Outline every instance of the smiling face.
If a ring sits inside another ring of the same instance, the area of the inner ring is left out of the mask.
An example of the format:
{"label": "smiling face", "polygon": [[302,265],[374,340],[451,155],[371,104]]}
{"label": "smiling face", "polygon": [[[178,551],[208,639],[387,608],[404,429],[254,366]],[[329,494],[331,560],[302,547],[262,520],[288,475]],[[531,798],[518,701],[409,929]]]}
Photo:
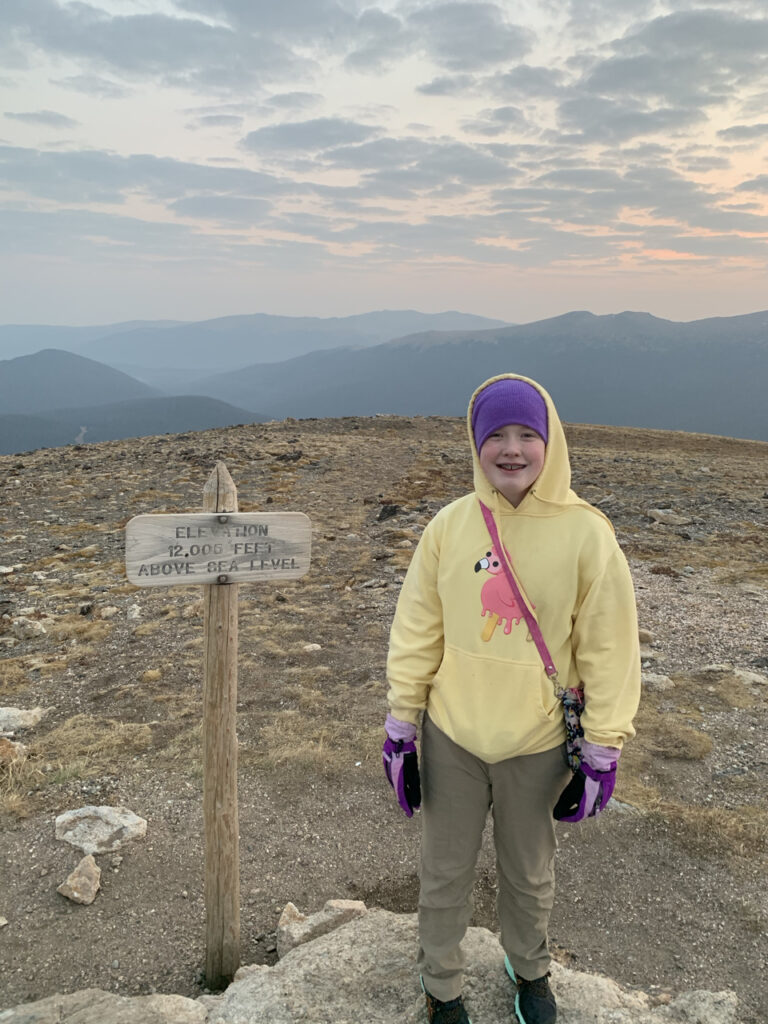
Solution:
{"label": "smiling face", "polygon": [[487,438],[479,452],[480,465],[490,484],[504,496],[514,507],[518,506],[540,474],[543,467],[546,450],[545,443],[541,436],[529,427],[517,424],[511,424],[500,428]]}

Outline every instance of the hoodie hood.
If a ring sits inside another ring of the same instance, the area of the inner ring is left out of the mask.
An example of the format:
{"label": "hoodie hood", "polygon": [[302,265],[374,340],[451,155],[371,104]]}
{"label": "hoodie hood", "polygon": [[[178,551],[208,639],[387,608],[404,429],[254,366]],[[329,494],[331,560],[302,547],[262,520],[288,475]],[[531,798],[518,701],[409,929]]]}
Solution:
{"label": "hoodie hood", "polygon": [[[474,487],[479,499],[492,508],[505,514],[521,513],[551,515],[555,510],[552,506],[564,506],[576,504],[588,505],[570,489],[571,473],[566,438],[554,404],[548,392],[534,380],[517,374],[501,374],[487,380],[475,390],[470,400],[467,413],[467,426],[473,459]],[[517,508],[492,486],[482,470],[472,428],[472,413],[474,404],[479,394],[491,384],[504,379],[520,380],[534,387],[541,395],[546,405],[548,417],[548,438],[542,471],[528,493]]]}

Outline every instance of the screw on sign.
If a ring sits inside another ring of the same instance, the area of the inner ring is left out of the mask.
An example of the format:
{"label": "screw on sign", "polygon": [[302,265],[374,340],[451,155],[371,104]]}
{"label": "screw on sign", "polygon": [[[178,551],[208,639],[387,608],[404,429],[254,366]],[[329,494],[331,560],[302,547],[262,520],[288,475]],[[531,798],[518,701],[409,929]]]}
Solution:
{"label": "screw on sign", "polygon": [[222,989],[233,977],[240,963],[239,862],[236,713],[237,697],[237,628],[238,584],[300,578],[310,569],[311,523],[307,515],[297,512],[239,513],[236,487],[224,463],[219,461],[203,487],[203,513],[138,515],[126,524],[126,576],[137,586],[204,586],[204,647],[203,726],[206,940],[206,983],[210,989]]}

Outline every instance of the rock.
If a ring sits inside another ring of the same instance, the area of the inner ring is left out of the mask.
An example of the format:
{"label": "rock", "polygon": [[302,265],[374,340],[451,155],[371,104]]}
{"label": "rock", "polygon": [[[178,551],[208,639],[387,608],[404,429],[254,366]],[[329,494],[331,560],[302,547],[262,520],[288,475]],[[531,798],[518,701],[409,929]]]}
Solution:
{"label": "rock", "polygon": [[672,679],[668,676],[661,674],[646,672],[642,672],[642,685],[651,692],[663,692],[674,688],[675,685]]}
{"label": "rock", "polygon": [[132,604],[127,611],[127,620],[132,621],[139,620],[141,617],[141,607],[137,604]]}
{"label": "rock", "polygon": [[0,917],[0,929],[5,927],[8,926],[8,920],[4,917]]}
{"label": "rock", "polygon": [[401,510],[400,506],[393,504],[383,504],[376,518],[379,523],[399,514]]}
{"label": "rock", "polygon": [[101,869],[97,865],[92,855],[88,855],[82,859],[66,880],[57,888],[57,892],[76,903],[89,906],[95,899],[100,886]]}
{"label": "rock", "polygon": [[646,629],[640,628],[638,632],[639,640],[640,644],[648,644],[652,643],[654,639],[654,635],[651,631]]}
{"label": "rock", "polygon": [[38,620],[31,619],[21,616],[12,620],[11,630],[14,636],[20,639],[31,639],[37,636],[46,634],[46,629],[42,622]]}
{"label": "rock", "polygon": [[665,509],[649,509],[646,514],[651,520],[662,525],[679,526],[684,526],[689,525],[694,521],[689,517],[683,516]]}
{"label": "rock", "polygon": [[280,958],[286,955],[293,948],[321,936],[367,912],[364,902],[352,900],[331,900],[326,902],[322,911],[309,916],[300,913],[293,903],[288,903],[284,909],[277,926],[277,951]]}
{"label": "rock", "polygon": [[79,603],[78,608],[78,613],[82,616],[86,616],[90,614],[93,610],[94,605],[92,601],[84,601]]}
{"label": "rock", "polygon": [[316,652],[322,650],[321,645],[316,643],[310,643],[303,646],[303,652]]}
{"label": "rock", "polygon": [[710,664],[703,666],[700,670],[701,673],[706,674],[718,674],[733,673],[734,669],[733,665],[729,663],[718,663],[716,664]]}
{"label": "rock", "polygon": [[22,743],[13,741],[4,737],[0,737],[0,765],[10,766],[12,764],[25,760],[27,752],[27,748]]}
{"label": "rock", "polygon": [[[273,967],[256,965],[240,968],[231,984],[221,996],[203,996],[194,1002],[179,996],[122,997],[92,989],[66,996],[58,995],[0,1013],[0,1024],[255,1024],[360,1024],[422,1024],[427,1019],[414,960],[417,947],[417,916],[372,910],[312,941],[296,947]],[[653,1007],[647,994],[623,989],[606,977],[574,971],[553,963],[551,983],[558,1000],[561,1024],[737,1024],[737,998],[732,992],[685,992],[665,1005]],[[468,1010],[476,1022],[509,1022],[512,987],[503,967],[504,955],[498,940],[487,928],[469,928],[463,945],[467,961],[464,990]],[[294,910],[293,918],[304,917]]]}
{"label": "rock", "polygon": [[200,1003],[178,995],[154,995],[129,998],[95,989],[88,989],[68,995],[56,995],[0,1013],[0,1024],[206,1024],[207,1016],[205,1006]]}
{"label": "rock", "polygon": [[[209,1024],[250,1024],[257,1020],[277,1024],[296,1024],[300,1021],[315,1024],[391,1024],[423,1024],[426,1017],[414,959],[417,942],[417,915],[400,915],[381,910],[372,910],[309,943],[296,947],[273,967],[257,966],[242,970],[222,996],[201,998],[209,1012]],[[646,994],[626,991],[607,978],[570,970],[554,963],[551,980],[560,1005],[558,1018],[565,1024],[727,1024],[736,1024],[737,1000],[732,993],[688,993],[666,1006],[653,1008]],[[470,1015],[475,1021],[498,1022],[510,1020],[511,986],[503,967],[504,955],[497,938],[485,928],[469,928],[463,945],[467,960],[464,993]]]}
{"label": "rock", "polygon": [[743,669],[734,668],[731,674],[740,682],[750,686],[757,685],[764,685],[768,684],[768,677],[762,674]]}
{"label": "rock", "polygon": [[55,838],[69,843],[87,854],[113,852],[121,848],[125,843],[146,836],[147,822],[126,807],[96,806],[91,805],[63,813],[55,819]]}
{"label": "rock", "polygon": [[106,620],[110,619],[119,614],[120,609],[115,606],[106,606],[101,609],[99,615],[101,619]]}
{"label": "rock", "polygon": [[7,707],[0,708],[0,732],[11,733],[21,730],[34,728],[46,712],[44,708],[39,707],[29,710]]}

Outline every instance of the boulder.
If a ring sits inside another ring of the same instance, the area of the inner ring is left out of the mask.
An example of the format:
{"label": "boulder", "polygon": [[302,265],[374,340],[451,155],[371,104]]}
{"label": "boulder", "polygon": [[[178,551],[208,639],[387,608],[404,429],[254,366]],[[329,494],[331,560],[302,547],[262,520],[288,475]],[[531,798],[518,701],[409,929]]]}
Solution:
{"label": "boulder", "polygon": [[647,672],[642,672],[642,684],[648,691],[662,692],[673,689],[675,685],[672,679],[668,676],[663,674]]}
{"label": "boulder", "polygon": [[348,900],[330,900],[325,903],[323,910],[308,916],[300,913],[293,903],[288,902],[278,922],[276,939],[278,956],[281,958],[296,946],[310,941],[365,913],[367,908],[362,901]]}
{"label": "boulder", "polygon": [[16,638],[21,639],[31,639],[37,636],[46,634],[46,629],[41,621],[21,616],[12,620],[11,631]]}
{"label": "boulder", "polygon": [[75,810],[64,812],[55,819],[55,836],[88,854],[113,852],[121,848],[125,843],[146,836],[147,822],[126,807],[98,806],[85,806]]}
{"label": "boulder", "polygon": [[0,707],[0,733],[14,733],[19,730],[30,729],[37,725],[45,713],[45,709],[39,707],[29,710],[10,707]]}
{"label": "boulder", "polygon": [[97,989],[87,989],[68,995],[58,994],[36,1002],[16,1007],[0,1013],[0,1024],[207,1024],[206,1009],[199,1003],[182,996],[158,994],[133,998],[120,996]]}
{"label": "boulder", "polygon": [[[0,1024],[256,1024],[393,1024],[426,1024],[425,1006],[414,961],[418,944],[416,915],[400,915],[381,910],[371,910],[327,934],[293,949],[273,967],[260,965],[243,968],[221,996],[203,996],[194,1001],[177,996],[154,996],[129,999],[96,990],[57,996],[0,1013]],[[551,982],[559,1002],[558,1024],[737,1024],[738,1001],[732,992],[686,992],[662,1006],[654,1006],[644,993],[625,990],[606,977],[576,972],[554,963]],[[466,958],[464,997],[475,1024],[497,1024],[513,1020],[512,985],[504,969],[504,955],[498,940],[487,928],[469,928],[464,943]]]}
{"label": "boulder", "polygon": [[[381,910],[370,910],[356,919],[292,950],[273,967],[259,966],[243,969],[222,996],[200,998],[209,1010],[208,1024],[252,1024],[257,1020],[277,1024],[296,1024],[300,1021],[315,1024],[392,1024],[424,1024],[426,1016],[414,960],[418,945],[416,915],[400,915]],[[723,1024],[736,1024],[737,999],[732,993],[690,993],[664,1007],[653,1007],[645,994],[624,990],[607,978],[573,971],[554,963],[551,980],[560,1005],[558,1017],[560,1024]],[[504,969],[504,955],[497,938],[485,928],[470,928],[463,944],[467,960],[464,993],[470,1015],[476,1023],[509,1021],[512,1016],[512,987]]]}
{"label": "boulder", "polygon": [[64,883],[57,888],[57,892],[76,903],[89,906],[95,899],[100,886],[101,869],[97,866],[93,856],[89,855],[81,860],[77,866],[70,874]]}

